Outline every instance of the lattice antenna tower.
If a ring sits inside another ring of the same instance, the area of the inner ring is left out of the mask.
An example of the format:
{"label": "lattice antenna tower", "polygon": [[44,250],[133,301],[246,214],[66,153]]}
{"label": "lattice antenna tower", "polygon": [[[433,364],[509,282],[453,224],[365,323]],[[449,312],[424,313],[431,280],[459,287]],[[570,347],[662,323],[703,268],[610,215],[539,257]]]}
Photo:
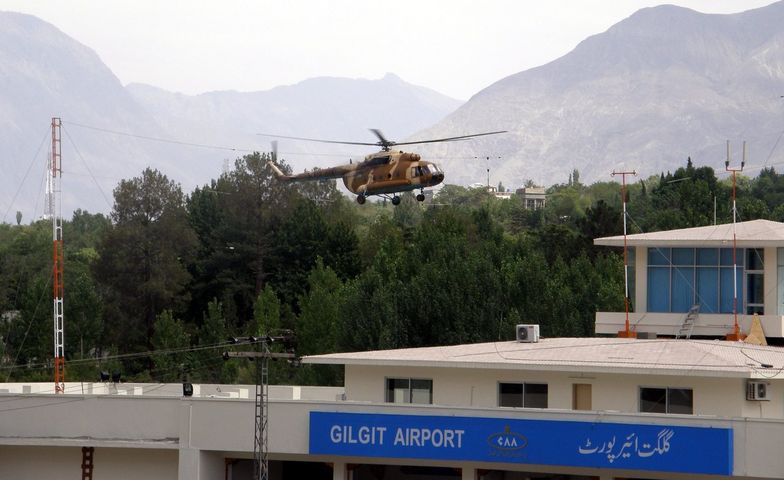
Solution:
{"label": "lattice antenna tower", "polygon": [[51,136],[52,144],[49,165],[50,175],[47,182],[47,213],[51,216],[52,222],[53,246],[53,305],[54,381],[55,393],[64,393],[65,373],[64,339],[63,284],[63,247],[61,185],[61,118],[53,117],[51,124],[52,132]]}

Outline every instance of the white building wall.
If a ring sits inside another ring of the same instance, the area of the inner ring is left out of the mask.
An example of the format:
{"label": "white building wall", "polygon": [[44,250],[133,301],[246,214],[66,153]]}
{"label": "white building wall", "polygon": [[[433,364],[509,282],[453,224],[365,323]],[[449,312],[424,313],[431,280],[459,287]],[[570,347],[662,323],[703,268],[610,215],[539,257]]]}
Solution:
{"label": "white building wall", "polygon": [[[0,479],[29,480],[53,479],[60,480],[81,480],[82,476],[81,464],[82,460],[81,447],[31,446],[0,445]],[[124,480],[169,480],[178,478],[178,456],[176,450],[141,449],[131,448],[95,448],[93,478],[98,479],[122,478]]]}
{"label": "white building wall", "polygon": [[766,247],[763,254],[764,258],[763,269],[764,275],[764,312],[768,315],[774,315],[778,314],[778,309],[777,292],[778,288],[777,273],[777,247]]}
{"label": "white building wall", "polygon": [[[4,404],[22,401],[0,418],[0,479],[80,479],[81,446],[95,446],[95,478],[203,480],[209,478],[221,478],[221,462],[223,458],[249,458],[252,450],[253,400],[229,400],[166,398],[149,402],[137,397],[113,398],[97,397],[94,403],[74,401],[78,408],[103,412],[109,407],[114,411],[117,423],[94,422],[99,428],[70,420],[68,415],[59,415],[66,405],[53,401],[55,396],[41,396],[48,402],[31,404],[29,409],[22,409],[24,402],[35,402],[38,398],[29,396],[3,397]],[[309,413],[313,411],[529,419],[542,420],[675,425],[732,428],[734,433],[734,473],[736,477],[784,478],[784,456],[780,452],[784,429],[784,420],[729,417],[722,415],[669,415],[603,412],[575,412],[553,409],[508,409],[473,407],[445,407],[434,405],[394,405],[382,403],[288,401],[270,403],[270,434],[271,460],[334,462],[337,458],[309,455]],[[726,389],[719,379],[710,379],[706,385],[696,383],[695,404],[698,409],[717,408],[725,402],[734,405],[742,387],[741,379],[729,380],[735,385]],[[559,375],[564,386],[569,381],[592,382],[595,392],[601,392],[605,399],[612,397],[610,385],[629,380],[605,376],[575,378]],[[475,467],[514,471],[564,471],[564,468],[500,463]],[[115,424],[141,422],[134,429],[139,438],[113,438]],[[347,463],[411,464],[413,460],[340,458]],[[622,471],[617,476],[640,478],[693,478],[685,475],[654,474]],[[54,419],[62,419],[61,437],[39,436]],[[129,402],[140,403],[153,421],[142,421],[129,406]],[[151,438],[147,431],[175,431],[175,438]],[[782,410],[781,402],[768,402],[761,407]],[[418,460],[417,464],[441,465],[445,462]],[[663,377],[668,385],[676,385],[674,377]],[[100,439],[87,439],[85,432],[99,435]],[[36,413],[28,416],[16,415],[27,410]],[[449,462],[449,466],[462,467],[462,462]],[[657,377],[650,377],[646,382],[656,383]],[[777,388],[773,394],[780,397],[783,393]],[[634,394],[624,396],[629,403]],[[586,476],[597,472],[581,471]]]}
{"label": "white building wall", "polygon": [[713,378],[682,376],[666,376],[607,374],[578,374],[511,370],[362,366],[346,365],[346,400],[378,403],[384,402],[385,377],[433,379],[433,401],[434,405],[462,407],[467,406],[492,408],[498,406],[498,382],[527,382],[548,384],[548,409],[572,409],[572,390],[574,384],[592,384],[592,410],[634,413],[639,412],[639,387],[659,387],[692,388],[694,397],[694,413],[698,415],[784,419],[784,383],[780,380],[770,380],[769,391],[772,401],[746,401],[746,380],[739,378]]}
{"label": "white building wall", "polygon": [[643,313],[647,312],[647,290],[648,248],[639,246],[635,251],[635,293],[634,312],[639,313]]}

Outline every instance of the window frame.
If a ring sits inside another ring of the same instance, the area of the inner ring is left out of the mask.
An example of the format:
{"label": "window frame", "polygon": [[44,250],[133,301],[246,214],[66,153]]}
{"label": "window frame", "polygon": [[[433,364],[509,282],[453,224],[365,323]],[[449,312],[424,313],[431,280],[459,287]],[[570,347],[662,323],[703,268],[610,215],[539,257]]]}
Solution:
{"label": "window frame", "polygon": [[[694,415],[694,389],[687,387],[666,387],[658,386],[642,385],[638,387],[638,413],[644,413],[663,414],[670,415],[674,414],[687,415]],[[648,411],[643,410],[643,390],[664,390],[664,412],[652,411],[648,410]],[[690,397],[691,403],[690,408],[690,412],[674,412],[671,403],[671,391],[686,391],[690,392]]]}
{"label": "window frame", "polygon": [[[746,314],[750,315],[756,313],[760,315],[764,314],[765,279],[764,272],[764,248],[760,247],[755,248],[746,248],[746,253],[744,273],[744,290],[745,308]],[[752,286],[758,284],[754,282],[758,280],[759,290],[762,298],[755,299],[762,301],[752,302],[753,297],[756,293]],[[752,259],[757,255],[760,261],[759,268],[752,268]]]}
{"label": "window frame", "polygon": [[[528,408],[545,409],[549,408],[549,384],[545,382],[506,381],[497,381],[497,406],[505,408]],[[512,405],[501,405],[501,391],[502,385],[518,385],[522,387],[522,390],[520,394],[520,406]],[[527,385],[535,386],[544,386],[544,406],[532,406],[526,405],[526,389]]]}
{"label": "window frame", "polygon": [[[385,403],[407,404],[422,405],[433,405],[433,382],[432,378],[408,377],[385,377],[384,382],[384,399]],[[429,382],[429,399],[428,403],[414,402],[414,389],[412,385],[414,381]],[[406,390],[407,392],[405,401],[401,402],[396,402],[393,395],[390,399],[390,392],[394,391],[394,389],[390,390],[390,381],[399,381],[401,380],[406,381],[408,385]]]}
{"label": "window frame", "polygon": [[747,295],[748,276],[745,269],[748,255],[746,248],[738,249],[737,270],[733,268],[732,249],[724,247],[647,247],[647,265],[645,274],[647,282],[646,301],[647,311],[651,313],[686,313],[692,305],[700,304],[702,313],[721,314],[733,313],[733,275],[738,287],[738,299],[742,301]]}

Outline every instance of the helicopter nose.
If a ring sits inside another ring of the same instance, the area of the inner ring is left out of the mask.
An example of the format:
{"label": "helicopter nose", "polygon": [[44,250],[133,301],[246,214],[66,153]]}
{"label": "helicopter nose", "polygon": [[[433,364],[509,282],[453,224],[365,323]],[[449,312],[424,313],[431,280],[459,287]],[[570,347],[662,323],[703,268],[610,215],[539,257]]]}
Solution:
{"label": "helicopter nose", "polygon": [[444,179],[444,174],[440,172],[439,173],[433,174],[432,177],[432,181],[434,185],[441,183]]}

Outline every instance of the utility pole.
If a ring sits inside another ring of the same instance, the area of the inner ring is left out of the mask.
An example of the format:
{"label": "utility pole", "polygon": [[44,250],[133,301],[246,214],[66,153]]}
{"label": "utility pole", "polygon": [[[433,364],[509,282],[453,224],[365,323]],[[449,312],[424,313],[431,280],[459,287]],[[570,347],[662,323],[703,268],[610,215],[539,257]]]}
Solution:
{"label": "utility pole", "polygon": [[631,175],[636,176],[636,171],[613,171],[611,176],[622,175],[622,186],[621,191],[623,210],[623,224],[624,246],[623,252],[624,264],[624,281],[625,293],[624,297],[625,307],[625,329],[618,332],[618,337],[623,338],[636,338],[637,334],[630,329],[629,312],[628,270],[627,226],[626,191],[626,175]]}
{"label": "utility pole", "polygon": [[63,278],[64,263],[63,252],[61,187],[61,119],[54,117],[51,122],[51,138],[52,144],[49,162],[49,169],[51,174],[47,182],[47,213],[51,214],[52,224],[53,248],[53,328],[54,358],[54,381],[55,393],[64,393],[65,373],[63,293],[64,295]]}
{"label": "utility pole", "polygon": [[[268,385],[269,359],[284,359],[295,362],[297,358],[294,352],[296,341],[292,330],[284,330],[275,336],[247,337],[246,339],[230,338],[230,343],[238,345],[250,345],[256,347],[256,351],[223,352],[224,361],[233,358],[246,358],[255,361],[256,365],[255,425],[254,440],[254,480],[269,480],[268,447],[268,428],[269,406]],[[276,344],[283,345],[284,352],[272,352],[271,347]]]}
{"label": "utility pole", "polygon": [[[489,156],[485,156],[486,162],[486,166],[487,182],[486,187],[488,192],[492,191],[491,190],[490,179],[490,167],[489,162],[491,157]],[[501,156],[495,157],[500,160]],[[482,158],[480,157],[473,157],[476,159]]]}
{"label": "utility pole", "polygon": [[727,139],[727,158],[725,162],[725,170],[732,173],[732,202],[733,224],[733,247],[732,251],[733,261],[733,313],[734,321],[732,333],[726,335],[726,340],[739,341],[744,338],[740,331],[738,320],[737,303],[738,305],[737,290],[737,276],[736,239],[736,174],[742,171],[745,165],[746,153],[746,141],[743,142],[743,155],[740,167],[730,168],[730,143]]}

